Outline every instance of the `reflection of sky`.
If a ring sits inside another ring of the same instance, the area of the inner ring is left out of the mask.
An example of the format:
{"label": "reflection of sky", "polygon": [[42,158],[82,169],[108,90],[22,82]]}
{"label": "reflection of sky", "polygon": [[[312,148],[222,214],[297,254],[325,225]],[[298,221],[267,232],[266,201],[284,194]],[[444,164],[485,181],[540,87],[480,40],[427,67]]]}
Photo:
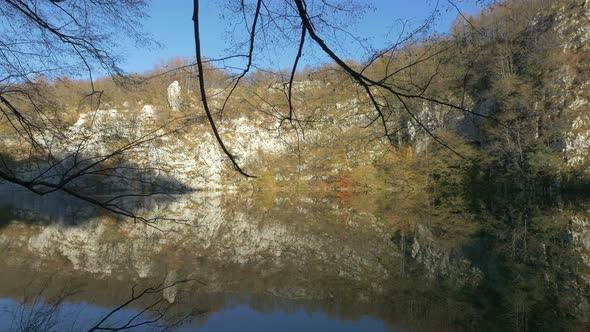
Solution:
{"label": "reflection of sky", "polygon": [[[61,305],[54,321],[56,325],[48,331],[85,331],[91,328],[112,310],[83,302],[79,303],[74,303],[66,302]],[[28,315],[32,313],[28,306],[24,311],[24,316],[20,315],[22,307],[12,299],[0,298],[0,332],[16,331],[20,331],[18,323],[22,316],[26,320]],[[130,319],[139,313],[141,309],[130,309],[128,310],[122,310],[108,319],[109,324],[103,324],[102,327],[119,327],[123,325]],[[160,331],[162,328],[147,329],[145,325],[140,328],[128,330],[129,331]],[[141,322],[140,319],[135,322]],[[39,309],[39,305],[35,308]]]}
{"label": "reflection of sky", "polygon": [[363,318],[357,321],[341,321],[328,317],[324,314],[319,312],[310,313],[304,310],[298,310],[290,312],[283,312],[279,311],[268,314],[260,313],[246,306],[237,306],[212,315],[198,331],[300,331],[387,331],[382,322],[366,318]]}
{"label": "reflection of sky", "polygon": [[[288,312],[282,311],[275,311],[271,313],[260,313],[247,306],[239,305],[210,315],[202,325],[198,326],[191,323],[175,331],[192,331],[196,330],[205,332],[210,331],[369,331],[388,331],[382,322],[366,318],[354,321],[341,321],[327,316],[319,312],[310,312],[303,310],[297,310]],[[87,330],[108,313],[109,309],[85,303],[63,303],[58,313],[57,325],[50,331],[70,331]],[[19,329],[14,321],[14,314],[18,307],[17,303],[12,299],[0,298],[0,331],[14,331]],[[124,310],[111,321],[114,324],[104,325],[114,327],[137,314],[139,310]],[[152,331],[145,326],[130,331]]]}
{"label": "reflection of sky", "polygon": [[[53,321],[57,324],[49,331],[72,331],[87,330],[98,322],[97,318],[107,314],[108,310],[101,307],[85,303],[63,303],[60,307],[56,315],[57,319]],[[0,331],[4,332],[13,331],[20,331],[19,321],[25,322],[42,308],[38,305],[32,310],[29,306],[22,306],[12,299],[4,298],[0,298]],[[130,317],[139,311],[128,310],[116,318]]]}

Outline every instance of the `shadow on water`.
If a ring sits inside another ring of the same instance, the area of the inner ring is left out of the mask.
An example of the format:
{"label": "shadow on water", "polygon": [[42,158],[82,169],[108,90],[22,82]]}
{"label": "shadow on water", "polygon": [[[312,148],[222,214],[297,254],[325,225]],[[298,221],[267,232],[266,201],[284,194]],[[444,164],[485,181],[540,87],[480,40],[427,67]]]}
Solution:
{"label": "shadow on water", "polygon": [[[4,227],[14,221],[41,224],[58,224],[64,226],[75,226],[93,219],[101,217],[108,217],[122,220],[129,219],[122,215],[117,215],[98,206],[60,191],[40,196],[26,189],[10,184],[0,184],[0,227]],[[118,209],[123,209],[135,215],[148,218],[154,215],[152,212],[175,200],[175,196],[186,194],[190,190],[172,185],[175,190],[155,190],[142,194],[141,191],[123,192],[98,194],[88,195],[92,198],[102,202],[121,196],[130,195],[113,201]],[[132,195],[151,195],[146,197],[132,197]],[[172,181],[167,181],[168,186]]]}
{"label": "shadow on water", "polygon": [[[2,171],[25,185],[30,186],[31,190],[0,178],[0,228],[12,220],[75,225],[94,217],[119,214],[113,217],[126,217],[151,223],[153,205],[160,205],[174,200],[173,195],[186,194],[196,190],[185,183],[156,163],[132,162],[133,156],[137,160],[150,159],[139,151],[132,151],[127,154],[119,153],[105,159],[99,152],[90,153],[81,150],[63,155],[62,159],[51,164],[44,160],[34,160],[18,161],[12,156],[0,153],[3,162]],[[44,195],[34,194],[34,190]]]}
{"label": "shadow on water", "polygon": [[[583,200],[564,197],[543,199],[522,195],[495,199],[447,195],[434,197],[424,194],[400,195],[313,197],[277,197],[269,203],[242,195],[191,193],[166,201],[147,199],[136,200],[137,211],[150,210],[188,221],[183,223],[161,223],[162,232],[129,222],[117,222],[63,197],[32,199],[28,195],[2,196],[0,205],[9,220],[0,231],[1,270],[0,297],[17,301],[27,285],[26,279],[53,279],[48,295],[75,280],[82,281],[82,291],[68,297],[69,306],[91,304],[108,310],[123,302],[133,285],[149,285],[186,278],[200,281],[159,295],[172,298],[180,313],[197,309],[208,313],[194,316],[194,326],[207,331],[231,328],[230,321],[248,320],[261,329],[273,330],[298,321],[308,330],[324,330],[326,326],[371,331],[394,330],[430,331],[495,330],[585,330],[590,328],[590,205]],[[129,310],[140,310],[144,304],[138,304]],[[49,221],[42,223],[33,222],[43,217]]]}

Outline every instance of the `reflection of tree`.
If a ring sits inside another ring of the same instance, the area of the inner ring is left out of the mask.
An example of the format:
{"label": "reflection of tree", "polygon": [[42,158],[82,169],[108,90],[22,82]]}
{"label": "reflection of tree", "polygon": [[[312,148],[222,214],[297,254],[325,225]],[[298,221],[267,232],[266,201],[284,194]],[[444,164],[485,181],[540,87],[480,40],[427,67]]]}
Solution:
{"label": "reflection of tree", "polygon": [[[191,279],[167,280],[142,289],[136,284],[131,289],[131,295],[121,303],[99,317],[86,317],[84,311],[74,311],[65,309],[75,295],[85,292],[85,284],[67,279],[65,283],[58,282],[55,275],[47,277],[34,280],[25,285],[23,298],[11,312],[12,323],[11,331],[44,332],[61,331],[65,329],[90,332],[95,331],[153,330],[164,331],[184,325],[205,312],[185,303],[181,310],[178,302],[182,300],[187,285],[199,282]],[[170,289],[174,291],[174,297],[166,296]],[[92,324],[88,325],[90,320],[95,320]]]}
{"label": "reflection of tree", "polygon": [[[391,298],[397,300],[392,309],[401,317],[405,317],[427,330],[433,327],[423,320],[424,316],[436,317],[437,322],[447,326],[449,330],[493,330],[502,329],[522,331],[549,329],[584,330],[588,328],[588,301],[590,294],[588,254],[584,253],[590,246],[584,243],[589,237],[587,208],[568,203],[566,208],[553,202],[524,195],[512,195],[505,198],[479,199],[475,197],[451,197],[443,193],[443,198],[427,199],[412,207],[416,211],[404,214],[388,209],[389,218],[408,221],[397,226],[392,241],[403,254],[403,268],[395,287],[391,289]],[[435,204],[424,204],[429,201]]]}
{"label": "reflection of tree", "polygon": [[21,301],[11,312],[12,320],[11,329],[16,331],[47,332],[55,331],[56,327],[59,323],[61,307],[67,300],[71,296],[79,292],[82,286],[78,283],[74,282],[62,286],[57,289],[49,289],[53,281],[51,276],[44,280],[31,280],[23,289],[23,295]]}
{"label": "reflection of tree", "polygon": [[[88,332],[99,331],[119,331],[137,328],[156,327],[162,331],[170,330],[170,329],[181,326],[198,314],[204,313],[197,311],[192,311],[185,313],[171,315],[171,310],[175,305],[175,300],[171,301],[165,296],[166,291],[179,285],[196,281],[189,279],[184,279],[166,283],[161,283],[155,286],[148,287],[139,292],[136,292],[136,285],[133,286],[130,298],[126,301],[113,309],[88,330]],[[141,311],[131,317],[122,323],[108,323],[116,314],[125,309],[133,305],[139,301],[147,301],[147,305],[143,305]]]}
{"label": "reflection of tree", "polygon": [[588,297],[588,284],[583,282],[583,273],[581,257],[571,241],[567,239],[568,227],[568,220],[574,210],[569,211],[553,205],[550,201],[539,200],[526,195],[512,195],[504,199],[495,199],[491,202],[484,202],[490,207],[480,213],[482,229],[477,242],[468,247],[470,260],[485,273],[485,278],[478,291],[486,295],[477,301],[484,308],[488,308],[485,317],[490,320],[494,317],[503,317],[507,327],[517,330],[562,329],[575,329],[576,324],[583,324],[588,321],[587,312],[580,311],[578,305],[584,307]]}
{"label": "reflection of tree", "polygon": [[[366,315],[383,320],[390,326],[406,326],[416,330],[531,330],[539,328],[582,330],[587,329],[588,269],[589,234],[587,210],[571,205],[553,206],[523,197],[490,201],[447,196],[439,200],[419,192],[413,198],[404,193],[400,197],[363,195],[363,200],[353,196],[352,205],[340,207],[336,198],[306,198],[277,196],[272,205],[261,206],[248,197],[190,197],[171,208],[178,212],[184,210],[198,216],[199,223],[194,227],[172,224],[166,233],[146,231],[141,225],[103,221],[57,229],[47,226],[6,225],[2,230],[1,247],[11,239],[1,260],[3,273],[0,277],[15,276],[14,269],[30,270],[34,266],[42,270],[58,265],[65,275],[79,276],[92,285],[94,301],[105,307],[114,307],[128,300],[129,284],[159,285],[163,275],[168,275],[165,285],[184,275],[206,281],[208,286],[185,290],[185,295],[159,294],[174,299],[179,308],[190,310],[190,304],[215,312],[236,304],[246,304],[264,312],[297,308],[322,311],[333,317],[355,319]],[[347,223],[340,222],[341,208],[346,211]],[[73,300],[84,300],[89,297],[75,295]],[[209,210],[202,208],[211,203]]]}

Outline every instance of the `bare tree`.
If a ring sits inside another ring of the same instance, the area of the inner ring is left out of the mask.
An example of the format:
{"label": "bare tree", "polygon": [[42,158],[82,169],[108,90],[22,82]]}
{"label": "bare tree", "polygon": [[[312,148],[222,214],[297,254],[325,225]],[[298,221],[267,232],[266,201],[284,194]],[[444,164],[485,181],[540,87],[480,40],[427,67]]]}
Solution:
{"label": "bare tree", "polygon": [[[142,0],[109,1],[105,0],[61,1],[1,0],[0,5],[0,90],[0,123],[3,139],[0,152],[0,179],[20,186],[40,195],[61,191],[115,213],[153,225],[159,218],[138,216],[121,203],[126,197],[159,194],[147,188],[153,175],[161,173],[157,166],[138,165],[132,162],[146,145],[156,141],[166,135],[177,133],[182,127],[177,120],[168,121],[160,126],[141,131],[133,130],[132,126],[99,125],[101,114],[94,112],[101,107],[103,92],[95,88],[95,75],[108,75],[121,81],[125,79],[125,74],[119,66],[118,49],[123,43],[150,46],[156,43],[141,32],[141,23],[146,16],[147,2]],[[77,131],[70,130],[71,123],[65,120],[65,111],[51,91],[51,81],[63,76],[84,77],[89,81],[86,93],[80,97],[77,114],[84,110],[91,114]],[[124,194],[106,199],[99,199],[94,194],[90,184],[102,181],[117,182]],[[99,143],[110,148],[98,148]]]}
{"label": "bare tree", "polygon": [[[232,94],[255,65],[254,58],[266,47],[273,47],[277,40],[297,45],[290,72],[285,84],[286,88],[287,112],[276,116],[281,125],[285,122],[290,124],[298,133],[303,131],[304,121],[298,118],[297,110],[293,103],[294,89],[294,80],[304,49],[313,47],[328,56],[331,61],[352,80],[363,93],[366,100],[375,113],[366,124],[367,127],[378,123],[381,128],[380,138],[393,143],[395,136],[402,130],[406,130],[407,126],[394,121],[393,113],[401,110],[408,116],[411,122],[432,139],[457,155],[462,155],[439,137],[434,130],[419,116],[419,107],[424,103],[432,103],[450,110],[496,121],[493,117],[474,111],[462,102],[443,97],[430,90],[431,84],[439,74],[437,65],[419,80],[415,73],[420,65],[426,62],[440,62],[440,55],[450,49],[459,46],[451,42],[440,43],[441,46],[429,48],[405,61],[395,58],[407,45],[414,41],[414,37],[426,35],[432,22],[437,14],[438,6],[422,25],[406,33],[402,31],[399,37],[384,48],[375,50],[366,45],[363,40],[346,30],[343,22],[354,18],[364,7],[352,1],[330,0],[315,1],[295,0],[272,1],[257,0],[251,1],[229,1],[227,6],[234,11],[245,32],[245,42],[236,44],[243,45],[243,52],[237,50],[229,57],[245,59],[245,66],[233,78],[221,108],[217,110],[219,114],[223,112]],[[200,96],[211,127],[220,146],[239,173],[248,177],[253,176],[243,170],[220,135],[213,112],[210,108],[205,89],[201,84]],[[357,47],[364,49],[369,53],[367,60],[356,66],[351,64],[338,54],[337,50],[340,46],[339,36],[344,36],[352,39]],[[201,39],[199,27],[199,0],[194,0],[194,11],[193,15],[197,65],[200,83],[205,81],[202,64],[205,60],[201,47]],[[371,66],[380,62],[385,63],[385,69],[377,74],[368,72]],[[467,20],[459,10],[455,3],[448,1],[451,8],[457,9],[463,18]]]}
{"label": "bare tree", "polygon": [[[94,73],[109,74],[116,79],[125,80],[124,74],[118,65],[117,42],[124,39],[146,46],[152,41],[141,33],[141,22],[145,16],[147,4],[144,0],[107,1],[103,0],[60,1],[2,0],[0,4],[0,87],[0,122],[3,138],[0,156],[0,179],[18,185],[41,195],[61,191],[101,207],[111,212],[133,218],[151,225],[163,217],[141,217],[122,204],[124,198],[159,194],[163,191],[144,190],[150,185],[149,178],[164,171],[155,166],[136,165],[130,161],[139,159],[143,147],[156,142],[164,136],[181,133],[185,125],[195,118],[175,119],[140,133],[131,133],[129,128],[109,128],[108,132],[98,125],[100,118],[85,119],[89,130],[69,131],[62,110],[49,90],[47,82],[62,75],[85,75],[89,80],[88,92],[80,99],[78,109],[97,110],[101,104],[102,91],[95,89]],[[254,68],[258,69],[255,59],[264,48],[272,47],[277,38],[297,45],[291,68],[287,74],[284,93],[288,110],[272,114],[282,126],[287,123],[296,133],[298,138],[304,135],[305,125],[314,120],[302,119],[294,98],[297,92],[293,87],[305,49],[314,48],[328,57],[356,86],[373,112],[366,123],[367,127],[378,123],[382,133],[376,138],[391,142],[407,125],[395,119],[395,114],[403,112],[411,122],[434,140],[457,154],[419,115],[420,103],[433,103],[451,110],[486,118],[490,117],[475,112],[461,102],[435,94],[430,87],[439,74],[437,65],[416,79],[416,67],[427,62],[439,63],[438,56],[456,45],[444,43],[401,61],[395,56],[418,35],[424,35],[434,15],[430,16],[422,26],[402,35],[383,49],[372,49],[362,40],[346,30],[346,23],[366,7],[351,1],[329,0],[309,2],[302,0],[264,1],[227,1],[244,27],[246,39],[235,52],[219,59],[205,59],[201,44],[198,0],[194,0],[194,29],[196,63],[200,98],[208,121],[219,145],[236,169],[247,178],[254,176],[243,170],[220,134],[216,120],[229,107],[231,98]],[[245,66],[233,75],[220,106],[212,109],[207,96],[204,64],[214,65],[232,59],[245,59]],[[107,199],[96,199],[88,182],[118,180],[126,187],[138,188]],[[350,38],[370,55],[364,63],[352,64],[338,53],[342,36]],[[374,63],[383,63],[386,69],[376,74],[370,71]],[[96,141],[108,142],[109,149],[97,149]]]}

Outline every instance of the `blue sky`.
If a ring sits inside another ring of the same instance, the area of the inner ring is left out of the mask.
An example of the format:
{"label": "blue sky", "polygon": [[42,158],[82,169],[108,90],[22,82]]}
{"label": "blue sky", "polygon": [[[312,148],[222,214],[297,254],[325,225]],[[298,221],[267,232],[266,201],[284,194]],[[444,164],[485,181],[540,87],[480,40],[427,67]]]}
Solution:
{"label": "blue sky", "polygon": [[[192,0],[151,0],[150,17],[145,23],[144,29],[162,44],[162,48],[146,49],[128,49],[124,51],[126,61],[121,66],[128,72],[141,72],[152,69],[154,65],[176,56],[194,57],[194,50],[192,16]],[[406,20],[417,26],[436,6],[436,0],[359,0],[372,6],[375,9],[364,14],[355,25],[348,28],[353,33],[367,39],[370,45],[378,49],[396,37],[401,27],[398,20]],[[228,25],[221,17],[221,3],[225,0],[202,0],[200,9],[202,42],[202,51],[205,57],[213,58],[227,55],[224,51],[229,45],[225,33]],[[257,59],[258,64],[264,66],[285,67],[289,66],[296,51],[293,44],[293,48],[281,48],[272,53],[271,59]],[[443,33],[449,30],[452,20],[457,17],[457,11],[448,4],[447,0],[440,0],[439,5],[442,9],[435,26],[436,32]],[[475,0],[455,0],[454,2],[465,13],[473,15],[480,9]],[[318,52],[310,52],[301,59],[303,64],[317,64],[328,60]],[[347,43],[349,47],[342,51],[345,58],[362,58],[362,53],[358,47]]]}

